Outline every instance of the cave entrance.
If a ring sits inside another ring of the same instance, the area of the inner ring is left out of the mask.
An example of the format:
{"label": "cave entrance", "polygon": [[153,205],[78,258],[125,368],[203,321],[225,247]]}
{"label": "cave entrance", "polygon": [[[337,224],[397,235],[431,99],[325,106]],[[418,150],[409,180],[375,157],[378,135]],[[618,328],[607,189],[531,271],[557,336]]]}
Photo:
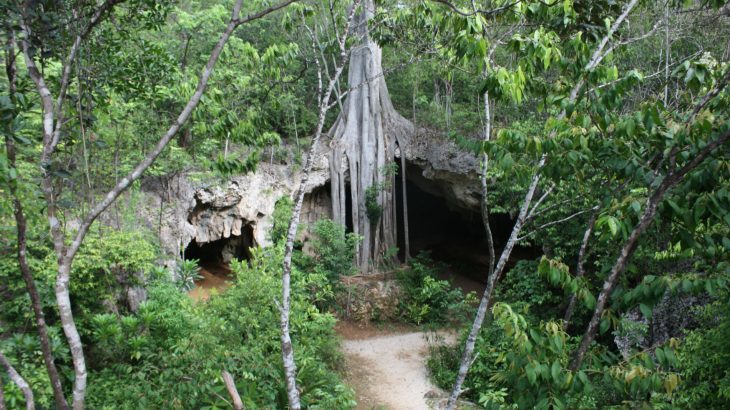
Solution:
{"label": "cave entrance", "polygon": [[[452,280],[454,284],[466,291],[476,291],[480,294],[484,290],[488,268],[488,256],[486,236],[480,214],[477,210],[467,209],[451,204],[447,198],[446,187],[423,177],[423,169],[414,164],[406,162],[406,189],[408,198],[409,239],[411,256],[415,256],[424,251],[429,252],[432,259],[442,263],[441,278]],[[515,221],[507,213],[498,213],[490,216],[490,220],[497,258],[508,239]],[[400,250],[399,259],[404,260],[405,241],[403,220],[402,179],[399,169],[396,179],[396,192],[398,223],[398,246]],[[508,269],[520,259],[532,259],[540,255],[539,249],[528,247],[514,247]]]}
{"label": "cave entrance", "polygon": [[182,256],[187,260],[197,260],[200,276],[195,282],[195,287],[188,293],[197,301],[209,299],[212,290],[220,291],[226,288],[234,277],[229,263],[234,259],[239,261],[250,260],[252,256],[250,249],[256,245],[252,225],[243,225],[241,235],[236,235],[205,243],[199,244],[194,240],[187,246]]}

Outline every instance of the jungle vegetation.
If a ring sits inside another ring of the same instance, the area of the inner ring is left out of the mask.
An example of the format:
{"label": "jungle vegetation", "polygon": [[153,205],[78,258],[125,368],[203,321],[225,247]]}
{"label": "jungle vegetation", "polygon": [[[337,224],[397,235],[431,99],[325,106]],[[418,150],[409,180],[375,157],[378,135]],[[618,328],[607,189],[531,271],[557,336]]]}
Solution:
{"label": "jungle vegetation", "polygon": [[[404,296],[391,320],[455,327],[460,333],[459,346],[434,349],[428,364],[435,383],[451,393],[445,406],[453,410],[464,398],[484,408],[725,408],[730,395],[730,183],[730,90],[730,5],[721,0],[399,0],[167,1],[0,0],[3,73],[0,83],[0,319],[0,408],[182,408],[354,408],[355,394],[342,380],[335,327],[342,276],[397,268]],[[285,164],[304,175],[298,191],[278,202],[268,247],[254,248],[251,260],[231,263],[236,279],[230,288],[203,304],[187,297],[195,265],[166,269],[155,229],[140,224],[137,209],[144,179],[183,175],[201,185],[221,184],[233,175],[255,172],[261,162]],[[440,134],[480,160],[481,216],[488,258],[483,295],[465,296],[440,279],[427,256],[411,256],[407,240],[401,262],[394,251],[399,217],[395,179],[399,166],[405,182],[405,151],[426,134]],[[313,251],[306,253],[297,238],[306,182],[319,148],[329,147],[333,216],[314,225]],[[489,216],[496,212],[511,214],[514,224],[506,244],[495,245]],[[543,250],[540,258],[509,264],[515,246],[527,244]],[[133,284],[146,288],[147,300],[133,307],[120,296]]]}

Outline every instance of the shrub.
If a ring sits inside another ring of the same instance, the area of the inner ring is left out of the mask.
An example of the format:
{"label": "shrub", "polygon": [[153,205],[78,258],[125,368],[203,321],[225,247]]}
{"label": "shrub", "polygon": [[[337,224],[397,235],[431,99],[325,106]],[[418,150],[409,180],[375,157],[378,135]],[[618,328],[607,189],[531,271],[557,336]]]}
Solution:
{"label": "shrub", "polygon": [[[88,403],[90,408],[113,409],[162,408],[193,409],[227,408],[227,394],[221,378],[221,370],[227,370],[234,376],[237,387],[247,408],[285,408],[287,404],[279,342],[279,311],[274,301],[280,297],[280,272],[283,250],[282,246],[254,250],[251,262],[232,262],[232,268],[237,278],[234,284],[221,294],[205,303],[195,304],[171,283],[159,280],[150,290],[149,301],[143,304],[137,314],[119,318],[111,315],[96,315],[92,335],[99,361],[90,374]],[[313,280],[299,270],[293,272],[291,329],[294,335],[303,405],[311,409],[354,408],[353,392],[341,382],[334,370],[340,359],[334,330],[335,318],[327,313],[323,313],[312,304],[309,290]]]}
{"label": "shrub", "polygon": [[520,260],[507,273],[501,280],[495,290],[495,300],[511,304],[517,307],[528,309],[530,313],[537,315],[541,319],[547,319],[559,316],[563,313],[558,310],[563,299],[562,290],[556,292],[548,285],[547,280],[538,274],[538,262],[531,260]]}
{"label": "shrub", "polygon": [[175,279],[177,287],[184,292],[190,291],[195,285],[195,281],[201,278],[199,264],[198,266],[199,261],[197,259],[181,260],[176,268],[176,272]]}
{"label": "shrub", "polygon": [[287,196],[283,196],[276,202],[273,214],[273,224],[269,234],[269,238],[273,243],[277,243],[286,239],[287,234],[294,204],[292,199]]}
{"label": "shrub", "polygon": [[333,283],[338,281],[341,275],[352,275],[356,270],[354,265],[355,251],[357,245],[361,239],[353,233],[346,233],[345,227],[329,219],[325,219],[315,222],[313,229],[314,237],[311,244],[314,261],[315,264]]}
{"label": "shrub", "polygon": [[679,368],[682,378],[678,391],[668,401],[682,408],[692,408],[715,409],[726,408],[727,402],[730,398],[730,343],[730,318],[727,314],[730,310],[729,293],[724,291],[717,301],[701,308],[701,316],[705,321],[704,326],[688,333],[678,351]]}
{"label": "shrub", "polygon": [[460,289],[453,289],[448,281],[437,279],[438,266],[430,258],[428,254],[423,252],[411,260],[409,268],[399,272],[397,278],[401,286],[403,295],[400,304],[402,314],[406,321],[420,325],[424,323],[442,324],[465,317],[465,313],[469,310],[470,302],[474,297],[471,293],[466,299]]}

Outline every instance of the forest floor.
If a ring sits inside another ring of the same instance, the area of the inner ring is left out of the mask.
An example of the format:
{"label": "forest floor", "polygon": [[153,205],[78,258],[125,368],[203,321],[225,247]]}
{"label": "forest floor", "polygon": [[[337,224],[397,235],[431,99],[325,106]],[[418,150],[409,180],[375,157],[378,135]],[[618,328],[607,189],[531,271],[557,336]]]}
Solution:
{"label": "forest floor", "polygon": [[357,410],[385,409],[394,410],[424,410],[432,408],[433,402],[447,394],[431,383],[426,366],[430,346],[436,343],[455,343],[455,334],[445,331],[435,332],[426,332],[404,325],[391,325],[381,329],[374,327],[363,328],[345,321],[338,323],[337,330],[343,339],[342,348],[345,359],[345,377],[349,385],[354,388],[358,403]]}
{"label": "forest floor", "polygon": [[228,264],[210,264],[199,267],[199,279],[195,281],[195,287],[188,292],[188,295],[196,302],[206,301],[213,294],[222,292],[226,287],[230,286],[233,276]]}

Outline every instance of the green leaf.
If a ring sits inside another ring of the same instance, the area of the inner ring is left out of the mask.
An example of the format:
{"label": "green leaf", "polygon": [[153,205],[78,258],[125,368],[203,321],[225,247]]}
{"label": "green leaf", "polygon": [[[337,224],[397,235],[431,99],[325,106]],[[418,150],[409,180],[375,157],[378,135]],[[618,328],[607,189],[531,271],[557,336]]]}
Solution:
{"label": "green leaf", "polygon": [[609,227],[612,236],[616,236],[618,232],[619,228],[619,224],[618,220],[614,217],[608,217],[606,221]]}
{"label": "green leaf", "polygon": [[640,306],[639,306],[642,313],[647,319],[651,319],[652,315],[652,309],[648,306],[645,304],[640,304]]}
{"label": "green leaf", "polygon": [[22,136],[15,134],[14,133],[13,138],[14,140],[24,145],[30,145],[32,142],[28,139]]}
{"label": "green leaf", "polygon": [[551,370],[551,375],[553,379],[554,383],[559,384],[560,382],[560,377],[561,367],[558,361],[557,360],[552,363]]}
{"label": "green leaf", "polygon": [[586,290],[583,293],[583,301],[585,305],[588,309],[592,309],[595,307],[596,301],[595,296],[590,291]]}
{"label": "green leaf", "polygon": [[679,206],[677,203],[670,199],[667,199],[666,201],[672,209],[677,215],[677,216],[681,216],[683,213],[683,209],[679,207]]}
{"label": "green leaf", "polygon": [[632,201],[630,206],[631,206],[632,209],[637,215],[640,214],[641,208],[641,206],[638,201]]}
{"label": "green leaf", "polygon": [[610,325],[610,321],[607,319],[603,319],[600,324],[599,330],[601,334],[603,334],[609,329]]}
{"label": "green leaf", "polygon": [[636,125],[633,119],[628,119],[626,122],[626,132],[629,137],[631,137],[634,135],[635,129],[635,125]]}

